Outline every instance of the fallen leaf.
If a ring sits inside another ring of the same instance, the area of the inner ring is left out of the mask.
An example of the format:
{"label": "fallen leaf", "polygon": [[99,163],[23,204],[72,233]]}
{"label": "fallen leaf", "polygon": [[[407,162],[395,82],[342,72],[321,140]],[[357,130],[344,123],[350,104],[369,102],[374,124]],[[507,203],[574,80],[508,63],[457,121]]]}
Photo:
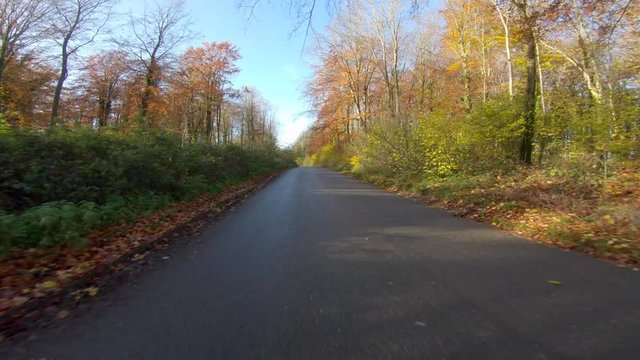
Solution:
{"label": "fallen leaf", "polygon": [[548,280],[548,283],[553,285],[557,285],[558,286],[563,285],[563,283],[557,280],[556,280],[550,279],[552,280]]}
{"label": "fallen leaf", "polygon": [[145,253],[143,254],[136,254],[133,256],[133,260],[135,261],[139,261],[143,260],[146,256],[147,254]]}
{"label": "fallen leaf", "polygon": [[[179,225],[187,224],[189,229],[194,230],[205,224],[206,220],[198,222],[189,222],[195,217],[209,213],[213,206],[220,212],[236,203],[247,191],[266,179],[262,178],[254,181],[232,186],[215,195],[207,194],[192,201],[176,203],[166,209],[140,218],[130,223],[122,223],[106,228],[96,230],[87,235],[88,247],[83,250],[67,247],[51,249],[28,249],[17,251],[9,258],[3,261],[0,270],[1,289],[0,294],[0,313],[14,307],[19,306],[22,302],[53,295],[57,296],[57,291],[74,280],[92,271],[103,264],[107,264],[124,255],[133,248],[154,242],[169,230]],[[98,289],[84,288],[70,294],[77,299],[89,296],[96,296],[100,290]],[[129,266],[128,262],[108,266],[111,272],[117,272]],[[149,258],[148,253],[143,253],[133,257],[133,261],[142,261]]]}
{"label": "fallen leaf", "polygon": [[416,321],[415,324],[416,326],[425,327],[426,327],[426,323],[420,321]]}
{"label": "fallen leaf", "polygon": [[58,282],[49,280],[50,281],[46,281],[40,284],[39,283],[39,287],[46,289],[51,289],[58,288],[59,286]]}
{"label": "fallen leaf", "polygon": [[99,289],[95,287],[91,287],[86,289],[85,290],[88,295],[93,297],[97,295],[99,291]]}
{"label": "fallen leaf", "polygon": [[12,299],[12,303],[14,306],[18,306],[23,304],[27,302],[29,299],[29,298],[21,296],[17,296]]}
{"label": "fallen leaf", "polygon": [[61,310],[63,311],[59,311],[56,316],[58,320],[59,319],[63,319],[69,316],[70,315],[70,311],[66,310]]}

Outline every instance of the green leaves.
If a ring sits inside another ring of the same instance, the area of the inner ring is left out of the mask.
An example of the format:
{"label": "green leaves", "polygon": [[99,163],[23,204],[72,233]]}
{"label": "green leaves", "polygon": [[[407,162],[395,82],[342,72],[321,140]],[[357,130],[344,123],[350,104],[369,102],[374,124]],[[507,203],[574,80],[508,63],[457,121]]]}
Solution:
{"label": "green leaves", "polygon": [[202,194],[217,191],[228,182],[243,180],[255,175],[292,166],[294,161],[275,151],[248,150],[237,146],[217,146],[205,144],[182,145],[180,139],[168,134],[141,132],[124,136],[119,134],[82,129],[66,130],[61,129],[42,133],[15,131],[0,132],[0,255],[9,251],[11,247],[47,247],[63,244],[79,247],[84,245],[84,236],[89,230],[131,220],[159,209],[174,201],[190,199]]}
{"label": "green leaves", "polygon": [[96,225],[98,221],[98,209],[94,203],[84,202],[76,204],[63,201],[48,203],[32,208],[18,215],[6,215],[2,217],[3,228],[10,229],[3,236],[5,243],[15,246],[50,246],[63,243],[79,246],[83,244],[83,236],[86,231]]}

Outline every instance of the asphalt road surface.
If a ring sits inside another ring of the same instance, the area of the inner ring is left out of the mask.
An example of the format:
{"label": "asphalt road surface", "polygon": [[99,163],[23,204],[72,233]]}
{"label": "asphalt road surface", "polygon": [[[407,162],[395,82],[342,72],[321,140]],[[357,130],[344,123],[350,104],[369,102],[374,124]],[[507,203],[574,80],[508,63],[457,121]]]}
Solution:
{"label": "asphalt road surface", "polygon": [[[28,341],[1,345],[6,358],[47,359],[496,359],[640,359],[640,274],[599,260],[529,241],[375,189],[336,173],[320,168],[297,168],[285,173],[235,210],[221,218],[160,265],[142,272],[135,281],[99,295],[92,306],[53,326],[35,332]],[[547,283],[551,278],[562,282],[561,286]]]}

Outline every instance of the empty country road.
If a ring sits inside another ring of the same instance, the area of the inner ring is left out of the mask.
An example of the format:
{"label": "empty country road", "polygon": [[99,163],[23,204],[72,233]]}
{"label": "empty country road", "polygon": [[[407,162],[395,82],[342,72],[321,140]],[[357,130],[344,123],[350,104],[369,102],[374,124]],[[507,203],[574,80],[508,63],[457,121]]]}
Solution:
{"label": "empty country road", "polygon": [[[52,326],[35,331],[28,340],[4,343],[0,348],[1,359],[425,359],[637,359],[640,353],[640,274],[582,255],[535,243],[385,192],[322,168],[296,168],[285,173],[240,206],[208,226],[199,237],[180,248],[165,261],[140,273],[135,280],[99,295],[89,307]],[[549,284],[550,279],[561,281],[562,285]]]}

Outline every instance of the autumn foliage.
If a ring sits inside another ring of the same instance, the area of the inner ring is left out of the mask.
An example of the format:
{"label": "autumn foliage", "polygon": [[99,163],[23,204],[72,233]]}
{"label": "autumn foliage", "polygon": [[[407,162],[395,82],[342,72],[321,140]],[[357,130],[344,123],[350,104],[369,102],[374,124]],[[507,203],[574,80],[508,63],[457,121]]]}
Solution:
{"label": "autumn foliage", "polygon": [[[299,143],[301,164],[326,166],[347,171],[385,187],[408,191],[463,215],[475,217],[549,241],[557,242],[604,256],[621,253],[625,259],[638,259],[638,203],[610,196],[611,187],[640,187],[637,177],[628,176],[638,169],[640,118],[637,53],[639,4],[632,1],[449,0],[436,10],[403,0],[364,0],[347,2],[317,44],[318,61],[307,87],[307,97],[318,119]],[[617,226],[605,226],[612,218]]]}
{"label": "autumn foliage", "polygon": [[[270,106],[254,88],[233,89],[232,79],[238,72],[239,49],[229,42],[206,42],[180,52],[182,44],[191,37],[184,0],[172,0],[150,4],[142,14],[125,17],[113,12],[114,0],[80,0],[68,1],[2,0],[0,5],[0,164],[3,170],[0,176],[0,252],[7,254],[12,248],[44,247],[62,244],[82,245],[89,230],[134,219],[141,214],[264,173],[290,165],[276,145],[276,120]],[[108,34],[116,26],[122,31]]]}

